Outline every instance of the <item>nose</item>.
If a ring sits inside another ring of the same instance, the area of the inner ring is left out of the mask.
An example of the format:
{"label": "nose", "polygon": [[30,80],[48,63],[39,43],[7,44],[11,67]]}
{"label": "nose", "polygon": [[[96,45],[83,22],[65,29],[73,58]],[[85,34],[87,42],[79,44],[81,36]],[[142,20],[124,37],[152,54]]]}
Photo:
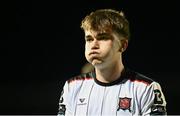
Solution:
{"label": "nose", "polygon": [[92,41],[92,45],[91,49],[99,49],[99,44],[98,40],[94,39],[93,43]]}

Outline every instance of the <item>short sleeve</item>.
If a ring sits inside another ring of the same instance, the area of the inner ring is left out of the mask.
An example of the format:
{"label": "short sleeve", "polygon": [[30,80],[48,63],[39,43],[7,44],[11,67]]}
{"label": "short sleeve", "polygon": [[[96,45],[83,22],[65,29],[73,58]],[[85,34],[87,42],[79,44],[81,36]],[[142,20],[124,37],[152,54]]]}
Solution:
{"label": "short sleeve", "polygon": [[142,108],[141,112],[143,116],[154,115],[167,115],[166,108],[166,102],[165,97],[162,91],[162,89],[159,83],[155,82],[152,82],[151,85],[148,86],[143,95],[142,98],[141,104]]}
{"label": "short sleeve", "polygon": [[69,94],[69,90],[67,89],[69,89],[68,84],[68,82],[66,82],[63,87],[63,90],[61,91],[60,100],[59,98],[59,103],[58,116],[68,116],[70,114],[70,110],[68,102],[69,97],[68,99]]}

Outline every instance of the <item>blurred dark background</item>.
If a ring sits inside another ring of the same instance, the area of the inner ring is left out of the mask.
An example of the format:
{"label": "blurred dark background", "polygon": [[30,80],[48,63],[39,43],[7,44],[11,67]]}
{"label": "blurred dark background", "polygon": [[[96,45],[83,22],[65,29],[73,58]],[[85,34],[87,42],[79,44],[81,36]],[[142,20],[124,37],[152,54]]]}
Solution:
{"label": "blurred dark background", "polygon": [[124,64],[130,68],[157,80],[161,85],[167,100],[167,108],[168,114],[180,114],[179,106],[179,96],[180,98],[179,85],[180,78],[179,69],[180,50],[179,39],[180,28],[179,21],[179,10],[178,0],[164,1],[165,0],[133,1],[124,1],[120,0],[111,1],[96,0],[76,1],[31,1],[22,0],[13,2],[5,1],[1,4],[1,16],[1,27],[1,48],[0,95],[0,114],[50,114],[57,114],[60,93],[64,84],[65,80],[80,73],[81,68],[86,61],[84,55],[84,36],[82,31],[80,28],[80,22],[85,15],[99,8],[111,8],[124,11],[126,16],[130,23],[131,31],[131,40],[128,48],[124,55]]}

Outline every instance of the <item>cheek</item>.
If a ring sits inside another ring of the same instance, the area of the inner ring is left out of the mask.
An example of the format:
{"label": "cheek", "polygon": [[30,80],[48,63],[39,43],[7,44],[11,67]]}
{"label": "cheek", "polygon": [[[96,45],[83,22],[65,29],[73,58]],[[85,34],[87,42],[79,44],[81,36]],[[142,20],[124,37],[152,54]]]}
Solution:
{"label": "cheek", "polygon": [[88,52],[90,51],[90,45],[89,44],[85,44],[85,51]]}
{"label": "cheek", "polygon": [[111,43],[111,51],[114,52],[118,52],[121,46],[121,42],[120,44],[119,41],[115,41]]}
{"label": "cheek", "polygon": [[103,51],[109,52],[110,51],[113,49],[113,44],[111,43],[106,43],[108,44],[103,44],[102,49],[103,47]]}
{"label": "cheek", "polygon": [[88,47],[85,43],[85,52],[89,51],[88,50]]}
{"label": "cheek", "polygon": [[84,54],[85,52],[85,57],[88,57],[88,53],[89,51],[87,45],[85,45],[85,49]]}
{"label": "cheek", "polygon": [[116,51],[118,51],[118,47],[113,44],[114,43],[108,43],[110,44],[106,44],[103,48],[105,49],[103,49],[105,57],[112,57],[115,53],[116,55]]}

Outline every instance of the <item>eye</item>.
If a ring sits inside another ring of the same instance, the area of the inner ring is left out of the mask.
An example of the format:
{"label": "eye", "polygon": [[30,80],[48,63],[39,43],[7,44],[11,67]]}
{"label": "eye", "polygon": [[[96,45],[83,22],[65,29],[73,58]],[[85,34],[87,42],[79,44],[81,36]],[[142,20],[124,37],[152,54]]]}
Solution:
{"label": "eye", "polygon": [[105,40],[110,39],[106,36],[103,36],[98,39],[102,40]]}
{"label": "eye", "polygon": [[109,40],[111,37],[107,35],[102,35],[104,36],[100,36],[96,39],[101,40]]}
{"label": "eye", "polygon": [[88,42],[92,41],[92,39],[88,39],[90,38],[86,39],[86,42]]}
{"label": "eye", "polygon": [[93,38],[89,37],[86,37],[85,40],[86,42],[90,42],[93,41]]}

